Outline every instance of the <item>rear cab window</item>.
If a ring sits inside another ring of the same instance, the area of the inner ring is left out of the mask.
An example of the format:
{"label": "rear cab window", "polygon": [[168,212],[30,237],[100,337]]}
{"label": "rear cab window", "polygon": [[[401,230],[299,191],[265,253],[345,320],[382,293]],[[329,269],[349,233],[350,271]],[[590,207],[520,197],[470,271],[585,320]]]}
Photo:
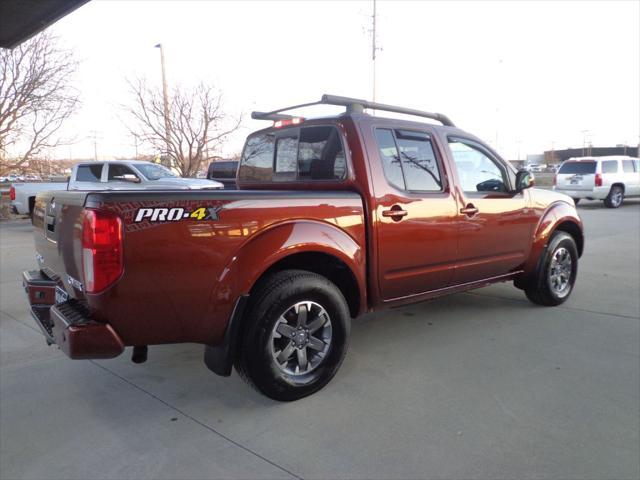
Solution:
{"label": "rear cab window", "polygon": [[336,126],[305,126],[286,130],[261,133],[249,137],[245,146],[239,168],[238,179],[246,182],[281,181],[289,181],[344,180],[347,172],[345,155],[340,132]]}
{"label": "rear cab window", "polygon": [[561,166],[557,174],[579,174],[583,175],[588,174],[594,174],[596,170],[596,161],[565,161]]}

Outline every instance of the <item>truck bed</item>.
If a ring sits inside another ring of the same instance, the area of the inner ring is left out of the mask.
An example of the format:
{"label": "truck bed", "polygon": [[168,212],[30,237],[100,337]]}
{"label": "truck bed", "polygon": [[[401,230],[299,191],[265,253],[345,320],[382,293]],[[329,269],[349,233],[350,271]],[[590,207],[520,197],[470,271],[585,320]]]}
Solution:
{"label": "truck bed", "polygon": [[[239,293],[248,293],[240,282],[254,278],[262,266],[269,265],[270,257],[284,245],[295,245],[305,229],[313,228],[344,249],[359,250],[353,245],[364,248],[365,236],[362,198],[356,193],[340,191],[241,191],[83,192],[63,191],[39,193],[36,201],[34,223],[36,249],[41,271],[65,290],[69,297],[88,309],[92,321],[109,322],[126,345],[195,342],[213,344],[220,340]],[[117,213],[123,221],[123,247],[124,273],[114,285],[99,294],[86,294],[83,287],[82,254],[82,211],[87,208]],[[354,255],[364,256],[363,251],[353,251]]]}

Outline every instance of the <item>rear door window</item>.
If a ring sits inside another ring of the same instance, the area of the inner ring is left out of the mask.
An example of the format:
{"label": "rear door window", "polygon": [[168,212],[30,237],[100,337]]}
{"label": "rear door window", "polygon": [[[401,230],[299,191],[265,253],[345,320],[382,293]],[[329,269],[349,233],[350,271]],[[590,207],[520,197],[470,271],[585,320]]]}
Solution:
{"label": "rear door window", "polygon": [[588,174],[594,174],[596,169],[596,161],[585,161],[581,162],[573,161],[565,161],[561,166],[558,172],[560,174],[579,174],[583,175]]}
{"label": "rear door window", "polygon": [[76,181],[91,182],[100,182],[102,172],[103,164],[98,164],[94,165],[82,165],[77,168]]}
{"label": "rear door window", "polygon": [[604,174],[617,173],[618,171],[618,162],[615,160],[610,160],[608,161],[603,161],[602,164],[602,173]]}
{"label": "rear door window", "polygon": [[628,173],[634,173],[635,171],[634,164],[632,160],[623,160],[622,162],[623,168],[623,172]]}
{"label": "rear door window", "polygon": [[405,191],[405,182],[398,151],[395,142],[392,130],[388,129],[376,129],[375,134],[378,145],[379,152],[384,172],[388,182],[393,186]]}
{"label": "rear door window", "polygon": [[437,192],[442,190],[442,185],[440,174],[432,145],[429,137],[426,133],[400,130],[396,130],[397,145],[399,152],[407,190],[414,191],[426,191]]}
{"label": "rear door window", "polygon": [[407,130],[375,129],[375,135],[384,172],[388,182],[395,187],[403,190],[419,192],[439,192],[443,190],[440,170],[429,135],[425,132]]}

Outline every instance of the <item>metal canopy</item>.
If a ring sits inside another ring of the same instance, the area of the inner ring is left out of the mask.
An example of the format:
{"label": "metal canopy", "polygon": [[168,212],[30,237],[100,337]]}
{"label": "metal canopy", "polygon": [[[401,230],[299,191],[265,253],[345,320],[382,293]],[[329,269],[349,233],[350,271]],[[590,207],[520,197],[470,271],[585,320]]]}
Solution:
{"label": "metal canopy", "polygon": [[16,46],[47,27],[88,1],[89,0],[0,0],[0,48],[12,48]]}

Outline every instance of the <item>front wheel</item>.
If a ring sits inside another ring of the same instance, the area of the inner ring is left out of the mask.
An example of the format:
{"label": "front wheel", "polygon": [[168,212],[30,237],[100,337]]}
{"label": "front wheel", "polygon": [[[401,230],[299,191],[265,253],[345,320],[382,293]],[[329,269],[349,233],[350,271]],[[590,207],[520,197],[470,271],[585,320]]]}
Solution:
{"label": "front wheel", "polygon": [[558,230],[552,236],[543,257],[539,263],[538,269],[532,282],[525,290],[527,298],[534,303],[546,306],[556,306],[565,302],[571,294],[577,276],[578,254],[575,240],[568,234]]}
{"label": "front wheel", "polygon": [[604,201],[605,206],[609,208],[617,208],[621,206],[623,202],[624,198],[624,191],[622,187],[618,186],[613,186],[610,191],[608,195]]}
{"label": "front wheel", "polygon": [[297,400],[316,392],[328,383],[338,370],[346,353],[350,328],[350,316],[348,306],[340,290],[326,278],[311,272],[296,270],[287,270],[275,273],[260,283],[252,294],[252,299],[245,317],[240,353],[235,365],[237,371],[248,383],[270,398],[283,401]]}

